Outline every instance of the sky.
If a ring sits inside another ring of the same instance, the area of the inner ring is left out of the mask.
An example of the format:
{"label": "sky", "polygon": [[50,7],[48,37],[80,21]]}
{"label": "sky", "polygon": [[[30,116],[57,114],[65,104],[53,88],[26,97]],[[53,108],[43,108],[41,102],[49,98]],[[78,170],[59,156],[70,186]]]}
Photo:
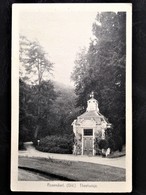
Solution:
{"label": "sky", "polygon": [[92,10],[88,9],[76,10],[71,7],[68,9],[63,9],[59,10],[53,9],[42,9],[37,10],[33,9],[28,9],[30,10],[24,9],[19,14],[19,34],[26,36],[30,40],[38,40],[43,48],[49,55],[50,60],[54,63],[54,80],[63,83],[63,84],[73,86],[73,82],[71,82],[70,77],[72,70],[73,72],[74,63],[76,56],[80,49],[84,47],[88,47],[90,40],[92,37],[92,25],[95,19],[97,13],[96,9]]}

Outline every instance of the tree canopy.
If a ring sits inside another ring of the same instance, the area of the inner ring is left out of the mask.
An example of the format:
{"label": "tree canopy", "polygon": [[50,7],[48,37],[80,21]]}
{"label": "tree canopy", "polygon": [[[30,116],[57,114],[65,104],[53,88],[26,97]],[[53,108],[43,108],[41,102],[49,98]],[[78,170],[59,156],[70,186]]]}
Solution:
{"label": "tree canopy", "polygon": [[50,80],[50,76],[52,73],[53,67],[53,63],[49,60],[48,55],[38,41],[32,41],[28,40],[25,36],[20,36],[20,41],[19,43],[20,47],[19,52],[20,70],[20,75],[21,79],[25,81],[30,84],[36,84],[40,85],[43,80]]}
{"label": "tree canopy", "polygon": [[50,135],[72,134],[72,129],[71,124],[76,117],[81,113],[85,111],[87,101],[91,92],[94,91],[95,97],[98,100],[100,112],[107,118],[112,125],[113,129],[111,129],[107,136],[110,136],[111,145],[114,145],[114,148],[119,147],[125,142],[125,79],[126,57],[126,14],[123,12],[104,12],[98,13],[92,28],[93,36],[88,49],[84,48],[79,52],[75,61],[75,66],[71,77],[75,84],[75,96],[73,89],[65,87],[57,83],[51,81],[51,75],[53,71],[53,64],[40,44],[36,41],[29,41],[25,36],[20,36],[20,56],[19,54],[20,63],[20,132],[19,136],[21,141],[26,141],[33,138],[35,141],[36,139]]}
{"label": "tree canopy", "polygon": [[[20,40],[19,44],[20,48],[19,50],[20,72],[20,102],[23,109],[25,107],[21,104],[27,105],[27,108],[23,110],[25,110],[25,114],[28,114],[28,112],[31,112],[32,118],[31,116],[31,121],[33,121],[33,125],[34,133],[34,139],[37,139],[39,131],[43,129],[42,124],[43,126],[45,125],[44,118],[46,118],[49,107],[51,101],[55,96],[53,89],[53,85],[50,81],[50,74],[52,74],[53,64],[48,58],[47,55],[41,45],[36,41],[32,41],[28,40],[25,36],[20,36]],[[24,98],[21,93],[21,88],[23,93],[25,92],[28,97],[29,97],[29,101],[23,102]],[[30,90],[26,90],[26,85],[28,84],[27,88]]]}
{"label": "tree canopy", "polygon": [[82,49],[79,53],[75,62],[75,66],[72,74],[72,78],[75,84],[75,90],[77,97],[76,106],[81,106],[82,113],[86,107],[86,102],[89,97],[89,95],[93,90],[95,93],[95,97],[99,102],[99,106],[100,110],[109,120],[109,122],[113,124],[113,131],[114,141],[121,139],[123,144],[125,141],[125,76],[126,54],[126,14],[123,12],[101,12],[103,13],[98,13],[95,21],[93,24],[93,37],[91,41],[88,49]]}
{"label": "tree canopy", "polygon": [[72,129],[71,124],[73,120],[78,114],[78,110],[75,106],[75,96],[73,88],[67,87],[59,83],[51,81],[51,76],[53,69],[53,63],[49,61],[44,50],[38,42],[29,41],[26,37],[20,35],[20,53],[19,57],[20,61],[20,82],[19,86],[20,96],[19,129],[19,141],[22,142],[32,140],[36,143],[37,139],[50,135],[60,135],[65,134],[72,135]]}

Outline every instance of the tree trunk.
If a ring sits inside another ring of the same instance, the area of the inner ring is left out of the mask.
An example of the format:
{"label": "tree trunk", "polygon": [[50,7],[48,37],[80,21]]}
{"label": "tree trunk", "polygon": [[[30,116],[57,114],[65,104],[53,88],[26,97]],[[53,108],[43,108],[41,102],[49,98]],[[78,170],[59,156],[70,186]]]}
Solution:
{"label": "tree trunk", "polygon": [[38,118],[37,122],[37,126],[34,133],[34,141],[37,142],[39,129],[40,129],[40,121],[39,123],[40,115],[40,97],[39,99],[40,91],[41,80],[40,73],[40,63],[38,58],[38,67],[37,65],[38,73],[38,95],[37,93],[38,99],[38,106],[37,104],[38,108],[37,117]]}
{"label": "tree trunk", "polygon": [[37,140],[38,136],[39,126],[37,123],[37,126],[35,130],[34,135],[35,140]]}

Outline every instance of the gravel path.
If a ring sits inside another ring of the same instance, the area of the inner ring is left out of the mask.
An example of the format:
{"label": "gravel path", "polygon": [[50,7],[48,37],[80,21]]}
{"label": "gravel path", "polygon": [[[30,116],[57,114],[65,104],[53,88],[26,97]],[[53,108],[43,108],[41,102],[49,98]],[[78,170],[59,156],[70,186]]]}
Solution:
{"label": "gravel path", "polygon": [[126,168],[126,160],[125,156],[117,158],[105,158],[98,156],[87,156],[77,155],[77,156],[69,154],[62,154],[50,153],[42,152],[38,151],[33,147],[32,142],[28,142],[24,144],[27,149],[26,151],[19,151],[19,156],[37,157],[41,157],[48,158],[64,160],[77,161],[88,162],[92,163],[99,164],[107,165],[122,168]]}

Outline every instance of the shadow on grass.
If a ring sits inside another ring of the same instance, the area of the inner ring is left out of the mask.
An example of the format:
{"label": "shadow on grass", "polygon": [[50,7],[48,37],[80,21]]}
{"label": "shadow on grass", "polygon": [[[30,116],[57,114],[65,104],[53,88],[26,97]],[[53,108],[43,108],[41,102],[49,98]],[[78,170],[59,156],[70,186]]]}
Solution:
{"label": "shadow on grass", "polygon": [[63,180],[70,181],[125,181],[125,176],[126,170],[122,168],[120,168],[104,165],[89,163],[85,162],[75,161],[59,160],[48,158],[50,159],[45,158],[31,157],[19,157],[19,167],[22,167],[28,169],[35,170],[39,171],[44,174],[52,174],[52,176],[56,175],[56,177],[63,178]]}

